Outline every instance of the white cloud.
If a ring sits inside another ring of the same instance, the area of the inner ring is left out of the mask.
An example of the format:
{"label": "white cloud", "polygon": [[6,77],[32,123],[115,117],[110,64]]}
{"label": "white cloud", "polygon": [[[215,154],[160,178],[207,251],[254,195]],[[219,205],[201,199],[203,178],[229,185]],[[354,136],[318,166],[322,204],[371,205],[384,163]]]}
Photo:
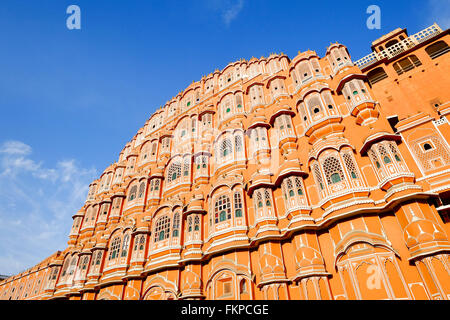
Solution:
{"label": "white cloud", "polygon": [[209,8],[219,13],[221,17],[223,22],[226,26],[230,25],[232,21],[236,19],[243,8],[244,4],[244,0],[209,0],[205,2]]}
{"label": "white cloud", "polygon": [[0,274],[14,274],[33,266],[58,250],[63,250],[67,245],[68,236],[72,223],[72,215],[78,211],[85,201],[89,183],[96,177],[97,173],[95,169],[81,168],[75,159],[58,161],[54,167],[48,167],[41,161],[37,161],[31,157],[32,148],[21,141],[7,141],[0,146],[0,208]]}
{"label": "white cloud", "polygon": [[3,144],[0,148],[0,153],[12,154],[16,154],[27,155],[31,153],[31,147],[22,142],[18,141],[7,141],[3,143]]}
{"label": "white cloud", "polygon": [[234,3],[232,3],[230,7],[226,9],[225,10],[222,15],[222,17],[224,21],[227,26],[236,18],[241,11],[244,3],[243,0],[239,0]]}

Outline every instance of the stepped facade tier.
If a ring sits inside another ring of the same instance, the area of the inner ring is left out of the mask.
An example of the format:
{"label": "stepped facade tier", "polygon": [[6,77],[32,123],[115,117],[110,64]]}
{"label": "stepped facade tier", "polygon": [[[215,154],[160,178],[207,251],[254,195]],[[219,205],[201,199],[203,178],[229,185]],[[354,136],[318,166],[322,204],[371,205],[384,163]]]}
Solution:
{"label": "stepped facade tier", "polygon": [[283,54],[273,54],[266,58],[237,61],[194,82],[156,111],[120,153],[118,160],[91,183],[85,204],[74,215],[67,248],[54,254],[34,267],[0,282],[0,299],[311,299],[450,299],[449,223],[450,197],[450,77],[449,31],[434,25],[410,37],[405,29],[397,29],[371,44],[373,53],[353,63],[346,46],[338,43],[331,44],[322,58],[313,51],[300,52],[292,59]]}

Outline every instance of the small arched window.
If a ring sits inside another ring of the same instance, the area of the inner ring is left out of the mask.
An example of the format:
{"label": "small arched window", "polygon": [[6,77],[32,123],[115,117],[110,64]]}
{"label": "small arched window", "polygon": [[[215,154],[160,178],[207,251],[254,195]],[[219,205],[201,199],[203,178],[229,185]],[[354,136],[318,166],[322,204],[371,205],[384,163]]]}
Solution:
{"label": "small arched window", "polygon": [[220,153],[222,158],[224,158],[228,156],[228,155],[232,153],[232,145],[229,139],[224,139],[221,144]]}
{"label": "small arched window", "polygon": [[111,243],[110,249],[110,253],[108,259],[109,261],[114,260],[117,256],[118,258],[121,242],[121,238],[119,237],[115,237]]}
{"label": "small arched window", "polygon": [[398,43],[398,40],[396,39],[394,39],[386,43],[386,48],[390,47]]}
{"label": "small arched window", "polygon": [[242,200],[240,192],[235,192],[234,195],[234,204],[235,216],[238,217],[242,217]]}
{"label": "small arched window", "polygon": [[425,48],[425,50],[432,59],[434,59],[450,51],[450,49],[446,42],[442,41],[439,41]]}
{"label": "small arched window", "polygon": [[139,191],[138,196],[139,199],[143,198],[145,191],[145,182],[142,182],[139,187]]}
{"label": "small arched window", "polygon": [[324,160],[323,165],[324,170],[327,181],[329,185],[342,181],[344,177],[343,178],[343,173],[342,168],[340,162],[338,158],[333,156],[330,156]]}
{"label": "small arched window", "polygon": [[245,279],[242,279],[240,282],[240,287],[239,285],[240,290],[240,294],[247,293],[247,287]]}
{"label": "small arched window", "polygon": [[388,77],[388,76],[385,71],[382,67],[379,67],[372,70],[367,74],[370,84],[372,84],[372,85]]}
{"label": "small arched window", "polygon": [[180,215],[177,211],[177,213],[175,213],[173,220],[173,237],[177,237],[179,236],[180,220]]}
{"label": "small arched window", "polygon": [[270,194],[268,190],[269,189],[266,189],[264,195],[265,205],[268,207],[272,206],[271,205],[271,199]]}
{"label": "small arched window", "polygon": [[196,215],[194,219],[194,231],[199,231],[200,223],[200,219],[198,215]]}
{"label": "small arched window", "polygon": [[235,148],[236,152],[241,152],[243,148],[242,137],[240,135],[236,135],[235,138]]}
{"label": "small arched window", "polygon": [[391,163],[391,157],[390,159],[389,154],[383,145],[380,145],[378,148],[378,150],[384,163],[387,164]]}
{"label": "small arched window", "polygon": [[100,251],[97,252],[97,257],[95,261],[95,265],[100,265],[102,257],[102,252]]}
{"label": "small arched window", "polygon": [[192,230],[192,218],[193,217],[189,216],[187,221],[188,231],[189,232],[193,231]]}
{"label": "small arched window", "polygon": [[256,201],[257,199],[256,203],[258,208],[262,208],[263,206],[262,196],[260,192],[258,192],[260,191],[256,192]]}
{"label": "small arched window", "polygon": [[136,197],[137,190],[137,186],[135,185],[136,186],[132,186],[132,189],[131,187],[128,199],[129,201],[133,201]]}
{"label": "small arched window", "polygon": [[146,236],[142,235],[139,242],[139,250],[143,250],[145,245],[145,237]]}
{"label": "small arched window", "polygon": [[393,64],[393,66],[398,75],[400,75],[413,69],[418,66],[422,65],[421,61],[414,55],[410,55],[410,56],[404,58]]}
{"label": "small arched window", "polygon": [[121,257],[126,257],[128,252],[129,242],[130,238],[129,234],[126,234],[123,239],[123,243],[121,253]]}
{"label": "small arched window", "polygon": [[351,154],[349,153],[344,153],[342,156],[346,167],[349,174],[350,174],[351,178],[356,179],[358,178],[358,175],[355,163]]}
{"label": "small arched window", "polygon": [[83,259],[82,262],[81,270],[82,268],[82,270],[86,270],[88,264],[89,258],[90,257],[86,255]]}
{"label": "small arched window", "polygon": [[300,179],[301,178],[296,177],[295,180],[295,185],[297,192],[298,195],[303,195],[302,185]]}
{"label": "small arched window", "polygon": [[167,215],[160,217],[156,223],[155,228],[154,237],[154,241],[156,242],[164,240],[169,238],[170,232],[170,219]]}
{"label": "small arched window", "polygon": [[215,223],[217,223],[225,221],[229,219],[231,219],[231,203],[229,197],[225,195],[222,195],[216,200],[214,208]]}
{"label": "small arched window", "polygon": [[169,166],[168,173],[168,181],[169,183],[174,181],[181,177],[181,164],[178,162],[174,162]]}

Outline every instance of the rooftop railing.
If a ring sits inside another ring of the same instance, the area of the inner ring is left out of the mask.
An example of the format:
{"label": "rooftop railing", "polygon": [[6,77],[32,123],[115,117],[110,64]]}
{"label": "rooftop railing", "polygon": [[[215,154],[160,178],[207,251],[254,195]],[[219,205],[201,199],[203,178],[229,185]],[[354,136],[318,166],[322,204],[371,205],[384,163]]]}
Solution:
{"label": "rooftop railing", "polygon": [[435,23],[431,26],[417,33],[412,35],[405,39],[379,52],[374,52],[356,61],[355,64],[361,69],[365,68],[385,58],[392,58],[429,39],[442,32],[441,28]]}

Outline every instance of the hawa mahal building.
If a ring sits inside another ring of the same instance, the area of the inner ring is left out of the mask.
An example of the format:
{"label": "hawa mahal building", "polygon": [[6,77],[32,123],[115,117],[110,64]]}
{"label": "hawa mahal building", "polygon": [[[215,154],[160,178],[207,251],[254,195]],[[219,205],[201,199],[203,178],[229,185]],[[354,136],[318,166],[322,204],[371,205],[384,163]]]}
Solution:
{"label": "hawa mahal building", "polygon": [[300,52],[292,59],[283,54],[272,54],[267,58],[237,61],[194,82],[156,111],[120,153],[118,159],[90,184],[86,203],[74,215],[67,248],[52,255],[34,267],[0,282],[0,299],[243,299],[317,299],[330,300],[383,299],[450,299],[450,218],[450,53],[450,32],[435,24],[411,36],[403,29],[396,29],[372,43],[372,54],[353,62],[346,47],[338,43],[329,45],[323,58],[312,51]]}

